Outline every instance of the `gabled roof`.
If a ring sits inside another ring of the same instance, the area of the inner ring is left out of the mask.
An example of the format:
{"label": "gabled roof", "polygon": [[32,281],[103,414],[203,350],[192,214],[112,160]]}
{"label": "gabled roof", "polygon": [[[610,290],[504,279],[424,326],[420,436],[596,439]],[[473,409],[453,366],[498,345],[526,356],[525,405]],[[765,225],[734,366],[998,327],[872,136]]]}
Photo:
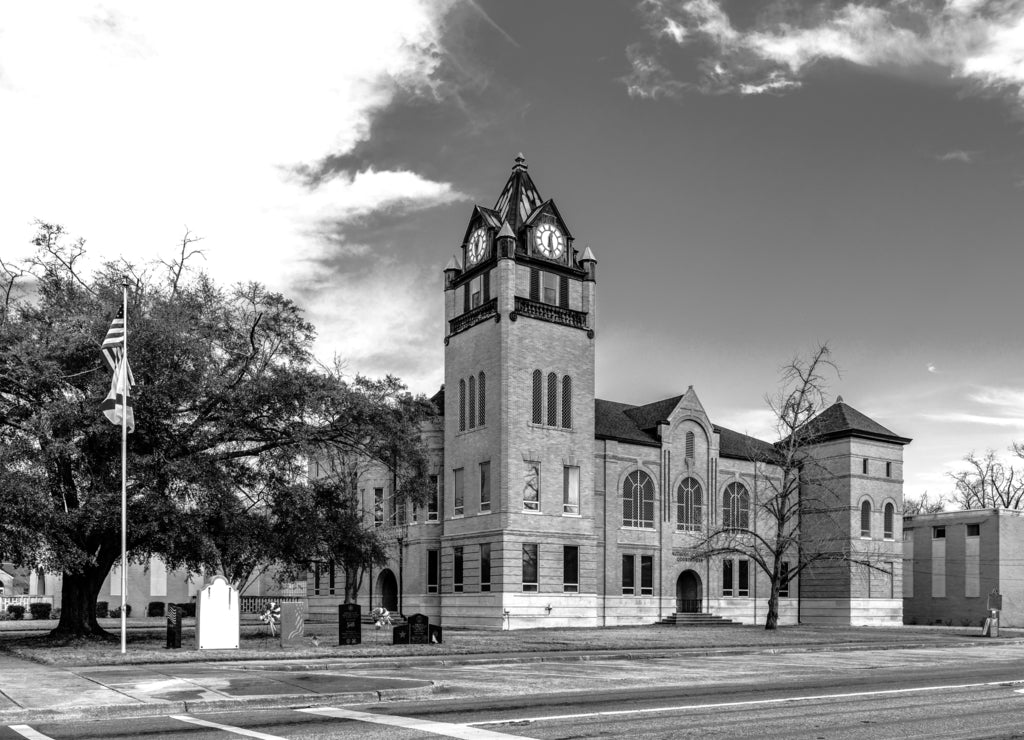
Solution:
{"label": "gabled roof", "polygon": [[667,420],[682,398],[681,395],[641,406],[635,407],[625,412],[637,425],[641,430],[656,429],[658,423]]}
{"label": "gabled roof", "polygon": [[908,444],[913,440],[899,436],[847,404],[839,397],[836,402],[827,408],[801,428],[797,433],[815,442],[850,437],[855,437],[890,442],[902,445]]}
{"label": "gabled roof", "polygon": [[519,154],[516,158],[514,167],[493,209],[501,219],[507,221],[514,232],[518,233],[520,227],[526,220],[543,202],[538,191],[527,170],[527,166],[523,155]]}
{"label": "gabled roof", "polygon": [[595,437],[599,439],[609,439],[650,446],[660,446],[660,441],[657,437],[656,432],[651,433],[638,426],[636,420],[626,412],[637,410],[637,407],[626,404],[599,399],[595,399]]}
{"label": "gabled roof", "polygon": [[445,386],[442,384],[438,392],[433,395],[430,399],[436,409],[439,416],[444,416],[445,407]]}
{"label": "gabled roof", "polygon": [[759,439],[716,425],[713,430],[719,435],[719,456],[733,459],[769,462],[778,458],[778,453],[774,445]]}

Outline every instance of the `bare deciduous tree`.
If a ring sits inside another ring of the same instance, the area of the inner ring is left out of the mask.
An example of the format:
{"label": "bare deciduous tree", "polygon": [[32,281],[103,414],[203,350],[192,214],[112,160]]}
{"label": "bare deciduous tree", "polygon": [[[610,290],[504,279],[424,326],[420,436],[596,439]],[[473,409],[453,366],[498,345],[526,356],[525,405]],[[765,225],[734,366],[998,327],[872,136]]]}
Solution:
{"label": "bare deciduous tree", "polygon": [[[967,468],[949,474],[954,482],[954,491],[951,498],[953,504],[964,510],[993,508],[1004,509],[1020,509],[1024,500],[1024,472],[1000,460],[995,450],[989,449],[980,458],[974,451],[964,457]],[[1017,457],[1024,458],[1024,445],[1016,442],[1010,449]]]}

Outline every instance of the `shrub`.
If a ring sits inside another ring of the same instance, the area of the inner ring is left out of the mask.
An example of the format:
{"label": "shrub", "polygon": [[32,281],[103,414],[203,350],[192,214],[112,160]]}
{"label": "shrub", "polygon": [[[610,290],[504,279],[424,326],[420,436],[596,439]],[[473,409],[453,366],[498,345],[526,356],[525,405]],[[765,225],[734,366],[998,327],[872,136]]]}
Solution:
{"label": "shrub", "polygon": [[[109,611],[109,617],[121,617],[121,610],[120,605]],[[130,604],[126,604],[126,609],[125,613],[126,617],[130,617],[131,615],[132,608]]]}
{"label": "shrub", "polygon": [[148,603],[147,616],[152,617],[163,617],[165,614],[165,606],[164,602],[157,601]]}
{"label": "shrub", "polygon": [[57,609],[53,609],[50,615],[51,620],[52,619],[59,620],[61,615],[61,610],[62,609],[58,608]]}
{"label": "shrub", "polygon": [[29,604],[29,609],[34,620],[45,620],[50,618],[50,614],[52,610],[52,605],[44,602],[37,602]]}
{"label": "shrub", "polygon": [[108,617],[109,611],[109,606],[108,602],[104,601],[98,601],[96,604],[96,614],[97,618],[103,618]]}
{"label": "shrub", "polygon": [[12,620],[21,620],[24,618],[25,606],[14,604],[7,606],[7,611],[10,615]]}
{"label": "shrub", "polygon": [[188,617],[195,617],[196,610],[196,606],[195,602],[191,602],[187,603],[181,603],[177,605],[181,613],[183,618]]}

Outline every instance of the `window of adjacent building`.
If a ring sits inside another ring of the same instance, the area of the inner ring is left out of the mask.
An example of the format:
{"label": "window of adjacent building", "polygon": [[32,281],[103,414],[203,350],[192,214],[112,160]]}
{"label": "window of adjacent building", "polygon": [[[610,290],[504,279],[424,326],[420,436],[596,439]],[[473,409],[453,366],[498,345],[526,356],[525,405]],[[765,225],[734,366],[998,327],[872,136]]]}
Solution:
{"label": "window of adjacent building", "polygon": [[933,527],[933,539],[945,539],[946,535],[946,528],[943,526]]}
{"label": "window of adjacent building", "polygon": [[490,461],[481,463],[480,464],[480,512],[486,512],[491,510],[491,492],[490,469]]}
{"label": "window of adjacent building", "polygon": [[624,554],[622,557],[622,593],[625,595],[633,595],[635,592],[635,556],[631,554]]}
{"label": "window of adjacent building", "polygon": [[868,458],[862,458],[862,474],[867,476],[869,468],[869,462]]}
{"label": "window of adjacent building", "polygon": [[470,298],[470,308],[476,308],[483,304],[483,298],[484,276],[480,275],[471,280],[469,284]]}
{"label": "window of adjacent building", "polygon": [[491,589],[491,547],[490,543],[482,543],[480,546],[480,590],[488,593]]}
{"label": "window of adjacent building", "polygon": [[687,431],[685,437],[685,455],[686,459],[693,460],[695,457],[695,434],[691,431]]}
{"label": "window of adjacent building", "polygon": [[522,546],[522,585],[523,591],[538,591],[538,545],[535,543],[524,543]]}
{"label": "window of adjacent building", "polygon": [[643,554],[640,558],[640,595],[653,595],[653,556]]}
{"label": "window of adjacent building", "polygon": [[468,416],[469,428],[475,428],[476,424],[476,381],[474,376],[470,376],[468,380]]}
{"label": "window of adjacent building", "polygon": [[579,591],[579,546],[563,546],[563,591],[575,593]]}
{"label": "window of adjacent building", "polygon": [[629,527],[648,528],[654,528],[654,482],[646,472],[638,470],[629,474],[624,481],[622,497],[623,505],[623,526]]}
{"label": "window of adjacent building", "polygon": [[976,537],[980,536],[980,524],[977,523],[973,524],[966,524],[966,536],[971,537]]}
{"label": "window of adjacent building", "polygon": [[561,424],[563,428],[572,429],[572,381],[570,376],[566,375],[562,379],[562,417]]}
{"label": "window of adjacent building", "polygon": [[381,486],[373,489],[374,499],[374,523],[375,527],[383,526],[385,519],[385,509],[384,490]]}
{"label": "window of adjacent building", "polygon": [[485,373],[481,371],[478,376],[478,422],[481,427],[485,425],[486,417],[486,380]]}
{"label": "window of adjacent building", "polygon": [[788,561],[782,561],[779,565],[780,582],[779,591],[779,597],[789,597],[790,593],[790,584],[789,577],[790,565]]}
{"label": "window of adjacent building", "polygon": [[336,587],[336,572],[334,560],[330,560],[327,562],[328,582],[328,595],[334,595]]}
{"label": "window of adjacent building", "polygon": [[[967,524],[967,537],[965,541],[964,555],[965,565],[964,596],[970,598],[980,596],[980,578],[981,572],[980,561],[980,539],[978,535],[978,524]],[[975,534],[971,535],[972,527],[975,528]]]}
{"label": "window of adjacent building", "polygon": [[464,573],[463,546],[457,546],[453,548],[453,591],[457,593],[463,592],[463,575]]}
{"label": "window of adjacent building", "polygon": [[733,588],[734,576],[734,560],[725,558],[722,562],[722,596],[733,596],[734,592]]}
{"label": "window of adjacent building", "polygon": [[572,514],[579,514],[580,504],[580,468],[577,466],[564,466],[563,471],[563,513]]}
{"label": "window of adjacent building", "polygon": [[539,463],[528,462],[525,469],[523,493],[523,509],[529,511],[539,511],[540,471],[540,467]]}
{"label": "window of adjacent building", "polygon": [[913,598],[914,594],[914,530],[904,530],[902,547],[903,551],[902,592],[903,598]]}
{"label": "window of adjacent building", "polygon": [[454,470],[454,497],[453,516],[462,516],[464,513],[464,468]]}
{"label": "window of adjacent building", "polygon": [[533,372],[532,395],[532,422],[536,424],[541,424],[543,420],[542,413],[543,415],[543,373],[538,369]]}
{"label": "window of adjacent building", "polygon": [[545,303],[552,305],[558,305],[559,291],[559,276],[546,271],[541,271],[541,300]]}
{"label": "window of adjacent building", "polygon": [[[314,595],[319,595],[321,591],[321,571],[320,573],[321,563],[318,561],[313,561],[312,565],[313,575],[313,591]],[[113,579],[113,570],[110,575]]]}
{"label": "window of adjacent building", "polygon": [[892,463],[890,462],[886,462],[886,477],[891,478],[892,476]]}
{"label": "window of adjacent building", "polygon": [[931,545],[932,597],[941,598],[946,596],[946,550],[945,527],[933,527],[933,537]]}
{"label": "window of adjacent building", "polygon": [[894,531],[895,509],[893,503],[886,503],[883,515],[883,534],[884,538],[890,540],[894,539]]}
{"label": "window of adjacent building", "polygon": [[433,549],[427,551],[427,593],[438,593],[439,589],[439,550]]}
{"label": "window of adjacent building", "polygon": [[736,592],[736,596],[749,596],[749,583],[750,571],[749,567],[750,561],[746,559],[740,559],[738,562],[738,580]]}
{"label": "window of adjacent building", "polygon": [[723,526],[727,529],[749,529],[749,507],[750,503],[748,490],[741,483],[733,482],[726,486],[723,497]]}
{"label": "window of adjacent building", "polygon": [[677,491],[677,531],[699,531],[702,521],[703,497],[702,487],[699,482],[691,477],[687,477],[680,484]]}
{"label": "window of adjacent building", "polygon": [[466,431],[466,383],[464,379],[459,379],[459,431]]}
{"label": "window of adjacent building", "polygon": [[871,503],[868,501],[863,501],[861,505],[860,516],[860,536],[863,538],[871,538]]}
{"label": "window of adjacent building", "polygon": [[547,383],[547,391],[548,395],[547,402],[547,426],[555,426],[558,420],[557,416],[558,406],[557,402],[558,380],[557,375],[553,372],[548,374]]}
{"label": "window of adjacent building", "polygon": [[440,478],[436,475],[430,475],[430,497],[427,506],[427,521],[437,521],[439,517],[439,492]]}

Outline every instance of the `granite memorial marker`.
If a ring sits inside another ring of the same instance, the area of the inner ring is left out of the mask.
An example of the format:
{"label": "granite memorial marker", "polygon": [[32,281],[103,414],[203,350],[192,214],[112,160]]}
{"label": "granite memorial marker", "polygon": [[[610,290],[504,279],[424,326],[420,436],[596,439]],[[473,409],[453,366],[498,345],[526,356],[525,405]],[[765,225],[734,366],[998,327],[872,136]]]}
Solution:
{"label": "granite memorial marker", "polygon": [[280,604],[280,643],[282,647],[292,647],[301,646],[304,641],[304,604],[300,602],[288,602]]}
{"label": "granite memorial marker", "polygon": [[198,593],[196,616],[196,639],[198,650],[214,649],[235,649],[239,648],[240,618],[238,591],[231,586],[223,576],[218,575]]}
{"label": "granite memorial marker", "polygon": [[361,607],[357,604],[341,604],[339,607],[339,645],[352,645],[361,643]]}

